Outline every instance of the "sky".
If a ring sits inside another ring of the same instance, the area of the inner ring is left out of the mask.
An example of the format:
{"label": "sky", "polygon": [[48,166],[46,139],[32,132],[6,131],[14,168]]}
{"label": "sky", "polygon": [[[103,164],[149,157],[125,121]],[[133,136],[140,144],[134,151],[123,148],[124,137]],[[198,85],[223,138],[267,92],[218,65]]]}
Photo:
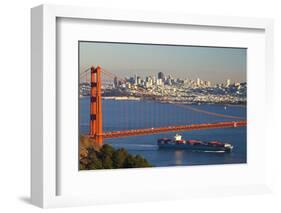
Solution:
{"label": "sky", "polygon": [[175,78],[190,79],[194,80],[198,78],[215,83],[224,83],[228,78],[233,82],[246,82],[247,53],[247,49],[243,48],[202,47],[198,46],[181,46],[163,45],[141,44],[116,43],[94,42],[83,42],[79,42],[79,60],[80,70],[93,65],[95,66],[99,65],[105,69],[121,77],[130,77],[137,75],[142,77],[149,76],[157,76],[157,73],[161,71],[166,75],[170,75]]}

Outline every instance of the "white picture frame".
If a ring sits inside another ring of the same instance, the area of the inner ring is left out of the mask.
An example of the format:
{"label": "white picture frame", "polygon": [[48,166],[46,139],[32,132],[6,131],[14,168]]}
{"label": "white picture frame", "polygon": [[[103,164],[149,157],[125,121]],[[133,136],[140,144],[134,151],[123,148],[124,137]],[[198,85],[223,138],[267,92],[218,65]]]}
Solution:
{"label": "white picture frame", "polygon": [[[171,184],[166,185],[160,190],[162,182],[156,187],[151,189],[152,191],[148,193],[133,194],[132,189],[124,190],[122,197],[119,193],[88,195],[71,193],[65,194],[60,194],[59,185],[63,183],[60,177],[61,169],[58,165],[62,150],[58,151],[57,121],[58,117],[57,106],[58,108],[57,92],[60,82],[57,78],[57,51],[58,47],[57,38],[58,21],[60,18],[67,19],[112,21],[138,23],[151,23],[158,25],[170,27],[177,26],[198,26],[202,27],[226,29],[229,31],[236,29],[240,30],[257,30],[263,32],[264,50],[264,67],[261,68],[261,76],[265,75],[265,87],[262,87],[262,91],[265,95],[265,102],[259,110],[262,111],[265,106],[271,110],[273,101],[270,97],[269,91],[274,87],[271,83],[273,78],[273,21],[270,19],[231,17],[223,17],[166,13],[155,13],[144,11],[128,11],[67,6],[42,5],[31,9],[31,53],[32,61],[31,65],[32,81],[31,95],[32,99],[31,108],[31,192],[31,199],[32,203],[43,208],[64,206],[87,205],[102,203],[107,203],[149,200],[171,199],[184,197],[243,194],[262,193],[270,191],[270,182],[271,174],[269,168],[269,161],[266,161],[257,173],[264,173],[264,176],[252,184],[249,181],[226,184],[227,181],[220,185],[206,187],[195,183],[193,187],[183,185],[182,190]],[[160,175],[171,174],[171,170],[176,175],[183,174],[186,168],[167,168],[159,170],[151,170],[151,178],[156,178]],[[127,179],[136,175],[140,176],[145,173],[145,169],[137,169],[132,173],[128,171],[119,171],[119,177]],[[263,114],[252,121],[264,122],[267,129],[271,121],[271,117]],[[73,184],[73,191],[77,190],[75,181],[67,184]],[[213,167],[212,172],[220,172],[218,167]],[[236,167],[228,167],[229,172]],[[84,173],[83,176],[87,176],[91,174]],[[168,196],[169,193],[177,196]],[[103,176],[107,175],[104,173],[99,173]],[[173,174],[168,178],[174,178]],[[267,157],[263,154],[262,159]],[[265,143],[268,149],[268,142]],[[204,170],[204,166],[202,168],[198,170]],[[248,170],[246,166],[243,170]]]}

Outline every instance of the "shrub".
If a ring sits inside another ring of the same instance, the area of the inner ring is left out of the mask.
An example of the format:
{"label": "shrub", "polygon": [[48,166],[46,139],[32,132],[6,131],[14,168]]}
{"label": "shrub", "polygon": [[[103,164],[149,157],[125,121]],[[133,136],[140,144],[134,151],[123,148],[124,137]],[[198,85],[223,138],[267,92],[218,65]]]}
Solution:
{"label": "shrub", "polygon": [[79,166],[80,170],[106,169],[128,168],[136,168],[151,167],[151,166],[147,160],[140,155],[136,155],[136,156],[129,154],[126,149],[123,148],[115,150],[111,145],[105,144],[98,150],[97,150],[93,148],[87,148],[87,156],[80,159],[80,164]]}

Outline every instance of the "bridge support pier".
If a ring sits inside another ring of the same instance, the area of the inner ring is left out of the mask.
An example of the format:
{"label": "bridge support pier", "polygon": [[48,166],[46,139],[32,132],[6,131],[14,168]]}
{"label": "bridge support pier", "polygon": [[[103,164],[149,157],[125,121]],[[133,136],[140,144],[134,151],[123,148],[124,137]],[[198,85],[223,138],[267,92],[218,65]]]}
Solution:
{"label": "bridge support pier", "polygon": [[90,128],[89,135],[95,139],[95,143],[96,143],[101,146],[103,142],[102,118],[102,108],[101,87],[101,67],[97,65],[96,69],[95,67],[91,67],[91,87],[90,108]]}

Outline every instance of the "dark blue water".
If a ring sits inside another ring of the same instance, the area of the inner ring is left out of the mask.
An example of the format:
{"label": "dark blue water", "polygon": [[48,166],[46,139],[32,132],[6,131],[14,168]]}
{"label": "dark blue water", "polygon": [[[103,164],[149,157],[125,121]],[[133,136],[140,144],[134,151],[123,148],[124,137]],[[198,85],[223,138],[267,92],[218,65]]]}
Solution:
{"label": "dark blue water", "polygon": [[[194,165],[218,164],[241,163],[246,163],[246,127],[235,128],[215,129],[180,132],[184,139],[195,139],[208,141],[211,140],[218,140],[224,142],[230,143],[234,146],[233,153],[195,152],[184,150],[158,150],[156,143],[158,138],[167,137],[171,138],[177,133],[164,133],[152,135],[127,137],[125,138],[105,139],[104,142],[110,144],[116,148],[124,147],[132,154],[141,154],[154,166]],[[125,101],[103,100],[103,131],[115,131],[133,129],[159,127],[163,126],[188,124],[197,123],[208,123],[224,121],[231,121],[232,119],[205,114],[194,111],[171,104],[166,104],[149,101]],[[242,117],[246,119],[246,107],[240,106],[210,105],[206,103],[201,105],[191,105],[194,107],[212,112]],[[89,98],[80,98],[80,133],[88,133],[89,125]]]}

